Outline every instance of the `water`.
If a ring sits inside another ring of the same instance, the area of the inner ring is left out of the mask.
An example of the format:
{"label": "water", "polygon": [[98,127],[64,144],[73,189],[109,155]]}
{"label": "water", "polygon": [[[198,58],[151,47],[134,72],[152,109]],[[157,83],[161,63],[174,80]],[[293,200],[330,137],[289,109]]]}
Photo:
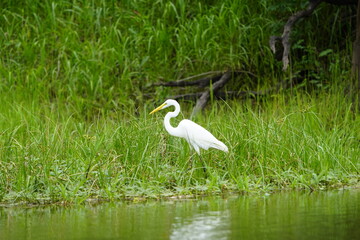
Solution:
{"label": "water", "polygon": [[298,192],[279,193],[266,196],[242,196],[212,197],[194,200],[160,201],[151,201],[143,203],[130,203],[126,202],[114,203],[105,203],[94,205],[89,204],[73,207],[61,207],[57,206],[24,208],[25,207],[0,207],[0,240],[23,239],[73,239],[77,240],[110,239],[223,239],[360,239],[360,190],[354,189],[312,193]]}

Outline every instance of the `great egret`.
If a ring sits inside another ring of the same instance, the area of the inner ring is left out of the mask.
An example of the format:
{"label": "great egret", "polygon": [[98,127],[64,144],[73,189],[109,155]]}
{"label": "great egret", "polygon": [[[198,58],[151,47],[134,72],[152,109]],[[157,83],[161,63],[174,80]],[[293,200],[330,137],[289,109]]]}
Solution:
{"label": "great egret", "polygon": [[182,120],[177,127],[172,127],[170,123],[170,118],[177,117],[180,112],[180,106],[178,102],[172,99],[168,99],[161,105],[149,113],[152,114],[158,111],[166,108],[171,106],[175,106],[175,111],[167,113],[164,119],[164,124],[165,128],[169,134],[178,137],[184,138],[195,151],[200,155],[200,148],[207,150],[210,148],[214,148],[228,153],[228,147],[222,142],[217,139],[208,131],[204,128],[190,120],[186,119]]}

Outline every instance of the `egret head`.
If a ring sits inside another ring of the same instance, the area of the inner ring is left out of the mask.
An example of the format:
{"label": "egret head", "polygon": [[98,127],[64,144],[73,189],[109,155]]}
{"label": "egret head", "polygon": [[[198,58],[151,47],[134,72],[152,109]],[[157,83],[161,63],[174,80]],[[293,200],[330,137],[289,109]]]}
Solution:
{"label": "egret head", "polygon": [[151,112],[149,113],[152,114],[160,110],[164,109],[168,107],[176,105],[174,104],[177,103],[175,100],[169,99],[167,100],[162,104],[158,107],[156,108]]}

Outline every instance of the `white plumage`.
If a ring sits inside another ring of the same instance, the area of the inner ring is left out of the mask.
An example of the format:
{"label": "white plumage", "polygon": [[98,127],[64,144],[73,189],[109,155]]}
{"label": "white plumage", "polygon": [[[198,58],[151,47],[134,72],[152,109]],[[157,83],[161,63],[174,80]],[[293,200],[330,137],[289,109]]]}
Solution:
{"label": "white plumage", "polygon": [[217,139],[208,131],[204,128],[192,121],[187,119],[182,120],[177,127],[172,127],[170,123],[170,119],[177,116],[180,112],[180,106],[177,101],[170,99],[167,100],[161,105],[157,108],[153,110],[150,114],[152,114],[160,110],[171,106],[175,106],[175,111],[167,113],[164,119],[164,124],[165,128],[169,133],[171,135],[179,137],[184,138],[195,151],[200,155],[200,148],[207,150],[210,148],[214,148],[228,153],[228,147],[222,142]]}

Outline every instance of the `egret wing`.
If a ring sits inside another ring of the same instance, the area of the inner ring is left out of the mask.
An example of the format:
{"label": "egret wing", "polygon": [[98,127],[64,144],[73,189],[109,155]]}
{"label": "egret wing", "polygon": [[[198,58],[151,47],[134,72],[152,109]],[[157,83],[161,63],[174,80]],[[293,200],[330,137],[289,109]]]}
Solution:
{"label": "egret wing", "polygon": [[200,153],[199,148],[202,148],[206,150],[209,148],[214,148],[227,152],[228,150],[227,146],[223,143],[214,137],[211,133],[201,126],[189,120],[186,119],[181,121],[178,127],[181,128],[184,135],[183,137],[187,140],[190,145],[199,153]]}

